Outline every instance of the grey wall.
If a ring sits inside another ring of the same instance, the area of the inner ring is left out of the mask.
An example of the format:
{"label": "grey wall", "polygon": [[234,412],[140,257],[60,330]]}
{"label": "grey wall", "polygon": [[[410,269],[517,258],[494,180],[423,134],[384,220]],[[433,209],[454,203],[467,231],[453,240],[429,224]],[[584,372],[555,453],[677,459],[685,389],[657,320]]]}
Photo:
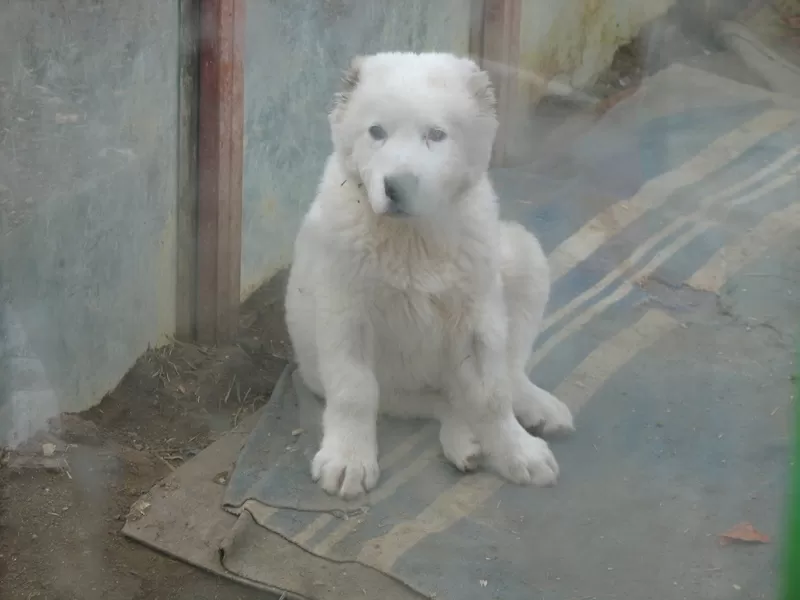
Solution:
{"label": "grey wall", "polygon": [[175,0],[5,0],[0,8],[0,288],[0,442],[18,440],[56,412],[86,409],[116,384],[141,353],[174,330],[175,280],[175,236],[178,4]]}
{"label": "grey wall", "polygon": [[299,221],[312,199],[325,159],[331,148],[326,114],[343,70],[354,55],[385,50],[442,50],[465,54],[468,48],[470,0],[248,0],[246,6],[244,206],[242,274],[242,292],[245,296],[279,269],[288,265]]}

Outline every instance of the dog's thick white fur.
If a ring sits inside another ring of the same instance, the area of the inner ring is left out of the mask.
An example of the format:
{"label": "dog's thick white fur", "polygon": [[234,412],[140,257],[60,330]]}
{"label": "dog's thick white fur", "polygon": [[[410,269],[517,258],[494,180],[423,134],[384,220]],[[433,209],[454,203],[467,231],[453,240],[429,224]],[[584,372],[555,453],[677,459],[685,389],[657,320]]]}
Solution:
{"label": "dog's thick white fur", "polygon": [[474,469],[481,458],[506,479],[522,484],[550,485],[557,481],[558,465],[546,442],[525,430],[537,426],[544,432],[572,431],[574,422],[567,406],[529,381],[525,370],[549,295],[549,265],[536,238],[519,225],[499,221],[497,201],[487,172],[497,124],[490,78],[470,60],[440,53],[383,53],[355,59],[330,116],[334,150],[327,163],[319,190],[298,234],[287,293],[287,321],[301,375],[310,388],[326,399],[321,446],[312,463],[312,475],[327,492],[349,498],[374,488],[379,478],[376,418],[379,410],[399,415],[436,417],[441,423],[440,438],[445,456],[460,470]]}

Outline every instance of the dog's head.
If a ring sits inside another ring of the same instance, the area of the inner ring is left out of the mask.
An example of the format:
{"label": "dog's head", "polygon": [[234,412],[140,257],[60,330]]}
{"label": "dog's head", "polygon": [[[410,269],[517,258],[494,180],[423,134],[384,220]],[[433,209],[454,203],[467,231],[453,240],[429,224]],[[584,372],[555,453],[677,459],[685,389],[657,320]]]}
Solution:
{"label": "dog's head", "polygon": [[378,215],[417,216],[443,214],[462,193],[487,171],[497,126],[494,93],[488,76],[473,61],[442,53],[383,53],[355,59],[344,77],[344,88],[337,96],[330,118],[334,147],[348,176],[357,178],[363,183],[373,211]]}

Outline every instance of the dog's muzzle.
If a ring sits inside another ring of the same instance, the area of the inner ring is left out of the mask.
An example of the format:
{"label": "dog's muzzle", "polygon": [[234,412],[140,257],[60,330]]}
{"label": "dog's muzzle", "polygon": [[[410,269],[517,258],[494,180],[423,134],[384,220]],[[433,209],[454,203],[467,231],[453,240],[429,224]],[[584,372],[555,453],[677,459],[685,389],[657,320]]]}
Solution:
{"label": "dog's muzzle", "polygon": [[386,196],[389,200],[389,205],[387,214],[391,215],[402,216],[409,214],[410,202],[417,191],[419,184],[418,178],[414,175],[409,173],[402,173],[400,174],[388,176],[384,178],[384,189]]}

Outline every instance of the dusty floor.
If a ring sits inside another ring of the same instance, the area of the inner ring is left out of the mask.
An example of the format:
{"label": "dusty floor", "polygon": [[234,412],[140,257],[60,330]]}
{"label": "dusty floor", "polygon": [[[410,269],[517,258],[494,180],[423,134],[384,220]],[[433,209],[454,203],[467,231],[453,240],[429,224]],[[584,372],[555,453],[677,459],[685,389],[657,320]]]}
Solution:
{"label": "dusty floor", "polygon": [[[232,346],[211,349],[177,343],[146,354],[98,407],[79,415],[64,415],[50,438],[35,441],[26,455],[6,455],[0,468],[0,598],[11,600],[112,600],[223,599],[228,600],[264,598],[264,594],[212,577],[122,538],[120,532],[126,513],[141,493],[266,401],[286,361],[288,350],[282,317],[281,278],[251,299],[243,313],[240,336]],[[42,443],[56,444],[55,458],[64,458],[66,469],[43,469]]]}

